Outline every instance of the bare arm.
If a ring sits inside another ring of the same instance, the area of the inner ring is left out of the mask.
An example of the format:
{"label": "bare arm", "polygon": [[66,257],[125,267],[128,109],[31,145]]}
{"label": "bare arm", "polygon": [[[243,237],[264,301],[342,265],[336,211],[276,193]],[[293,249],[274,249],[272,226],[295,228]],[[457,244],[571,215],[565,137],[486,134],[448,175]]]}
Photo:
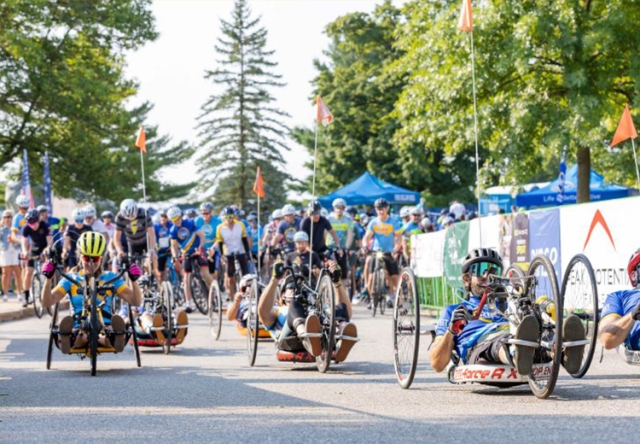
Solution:
{"label": "bare arm", "polygon": [[432,368],[437,372],[440,372],[444,370],[450,361],[453,347],[453,334],[447,330],[444,336],[437,336],[431,348],[430,355]]}
{"label": "bare arm", "polygon": [[276,316],[272,310],[275,303],[275,298],[277,294],[279,279],[272,277],[264,292],[262,293],[258,307],[258,313],[260,320],[265,326],[272,326],[276,320]]}
{"label": "bare arm", "polygon": [[118,229],[117,228],[114,234],[114,243],[116,250],[117,254],[121,254],[123,253],[123,249],[122,245],[121,240],[122,231]]}
{"label": "bare arm", "polygon": [[46,279],[46,284],[43,286],[41,294],[43,307],[50,307],[54,305],[61,300],[66,294],[66,293],[57,288],[52,291],[51,286],[51,279]]}
{"label": "bare arm", "polygon": [[600,340],[606,350],[612,349],[618,346],[624,342],[628,336],[635,322],[630,313],[629,313],[624,316],[619,318],[612,316],[607,316],[600,322],[600,333],[599,331]]}
{"label": "bare arm", "polygon": [[122,299],[127,302],[132,306],[137,307],[141,305],[143,299],[141,293],[140,288],[137,282],[132,282],[131,288],[127,288],[122,291],[118,296]]}
{"label": "bare arm", "polygon": [[340,248],[340,241],[335,229],[332,228],[330,231],[330,234],[332,237],[336,246],[339,248]]}
{"label": "bare arm", "polygon": [[237,292],[231,305],[227,308],[227,312],[226,315],[228,320],[231,321],[235,320],[237,316],[238,309],[244,296],[241,292]]}
{"label": "bare arm", "polygon": [[29,245],[28,238],[25,236],[23,236],[22,239],[22,252],[24,256],[27,256],[29,252]]}
{"label": "bare arm", "polygon": [[373,236],[373,232],[367,230],[362,242],[363,247],[365,247],[369,245],[369,243]]}
{"label": "bare arm", "polygon": [[276,234],[271,243],[271,246],[275,247],[280,243],[283,238],[283,235],[280,233],[276,233]]}

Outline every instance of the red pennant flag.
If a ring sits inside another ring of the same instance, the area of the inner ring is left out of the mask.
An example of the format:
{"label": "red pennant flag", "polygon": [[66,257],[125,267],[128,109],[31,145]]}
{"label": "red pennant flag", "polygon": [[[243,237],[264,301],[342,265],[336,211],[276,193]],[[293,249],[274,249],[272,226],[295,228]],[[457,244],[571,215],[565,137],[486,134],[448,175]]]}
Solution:
{"label": "red pennant flag", "polygon": [[473,28],[472,11],[471,0],[463,0],[460,18],[457,26],[461,31],[468,32],[472,32]]}
{"label": "red pennant flag", "polygon": [[318,94],[317,99],[317,122],[321,123],[325,126],[329,125],[334,120],[332,113],[326,105]]}
{"label": "red pennant flag", "polygon": [[265,193],[263,187],[263,181],[260,168],[258,165],[257,170],[256,179],[254,183],[253,189],[254,193],[260,197],[260,198],[264,198],[265,197]]}
{"label": "red pennant flag", "polygon": [[145,133],[142,127],[140,125],[135,145],[138,148],[144,153],[146,154],[146,138]]}
{"label": "red pennant flag", "polygon": [[618,126],[610,145],[612,147],[630,138],[634,139],[638,136],[631,117],[628,105],[626,105],[621,118]]}

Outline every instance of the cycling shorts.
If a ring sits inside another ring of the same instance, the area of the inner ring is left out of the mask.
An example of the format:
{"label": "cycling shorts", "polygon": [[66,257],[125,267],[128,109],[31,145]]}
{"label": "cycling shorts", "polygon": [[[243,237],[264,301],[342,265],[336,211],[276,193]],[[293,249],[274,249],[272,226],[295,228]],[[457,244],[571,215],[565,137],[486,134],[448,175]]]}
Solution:
{"label": "cycling shorts", "polygon": [[[390,276],[395,276],[399,274],[397,262],[392,258],[391,253],[385,252],[383,258],[384,265]],[[369,272],[373,272],[375,268],[375,252],[373,252],[371,256],[369,267]]]}
{"label": "cycling shorts", "polygon": [[184,266],[185,273],[190,273],[193,271],[193,267],[194,263],[201,268],[209,267],[207,259],[199,255],[193,257],[188,260],[185,261]]}

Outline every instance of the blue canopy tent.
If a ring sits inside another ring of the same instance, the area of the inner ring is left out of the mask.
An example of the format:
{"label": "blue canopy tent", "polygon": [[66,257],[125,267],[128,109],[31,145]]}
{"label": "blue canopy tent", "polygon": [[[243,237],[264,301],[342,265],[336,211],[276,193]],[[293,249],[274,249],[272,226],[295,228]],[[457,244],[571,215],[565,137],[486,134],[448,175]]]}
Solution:
{"label": "blue canopy tent", "polygon": [[[517,205],[520,207],[534,207],[555,206],[560,204],[558,199],[560,179],[556,179],[548,185],[539,189],[525,193],[519,194],[516,198]],[[592,170],[590,172],[590,191],[591,201],[597,201],[628,197],[635,190],[625,187],[606,183],[601,175]],[[566,170],[562,203],[569,204],[576,203],[577,199],[578,169],[577,163]]]}
{"label": "blue canopy tent", "polygon": [[420,194],[386,182],[367,172],[365,172],[358,178],[349,184],[329,194],[318,199],[324,208],[331,208],[333,200],[337,198],[341,198],[345,199],[348,205],[372,205],[377,198],[384,198],[392,204],[417,205],[420,199]]}

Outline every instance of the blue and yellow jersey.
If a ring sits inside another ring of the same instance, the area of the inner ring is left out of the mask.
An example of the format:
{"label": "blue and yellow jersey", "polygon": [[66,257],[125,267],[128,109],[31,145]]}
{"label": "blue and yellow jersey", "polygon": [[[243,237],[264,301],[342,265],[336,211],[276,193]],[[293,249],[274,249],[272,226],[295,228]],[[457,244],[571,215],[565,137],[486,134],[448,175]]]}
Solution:
{"label": "blue and yellow jersey", "polygon": [[419,224],[412,221],[408,221],[401,229],[402,234],[407,240],[407,244],[408,248],[411,248],[411,236],[415,234],[422,234],[422,230]]}
{"label": "blue and yellow jersey", "polygon": [[221,220],[216,216],[212,216],[209,222],[205,222],[203,216],[198,216],[195,220],[196,226],[198,229],[203,231],[205,239],[204,247],[208,249],[215,243],[217,227],[221,224]]}
{"label": "blue and yellow jersey", "polygon": [[24,215],[18,212],[14,216],[12,222],[12,226],[11,228],[13,233],[21,235],[23,229],[26,224],[26,220]]}
{"label": "blue and yellow jersey", "polygon": [[[470,350],[482,340],[486,336],[499,330],[508,329],[510,324],[500,315],[491,313],[485,305],[479,319],[470,321],[459,334],[454,336],[454,348],[464,363],[467,363],[468,354]],[[452,313],[460,304],[456,304],[445,307],[442,312],[436,328],[436,336],[443,336],[446,332],[452,317]],[[468,300],[461,303],[471,312],[477,307],[480,302],[480,298],[473,296]]]}
{"label": "blue and yellow jersey", "polygon": [[[604,306],[601,312],[601,320],[610,317],[619,318],[631,312],[640,302],[640,290],[636,289],[631,289],[614,292],[608,295],[605,301]],[[640,321],[635,321],[624,343],[629,350],[640,350]]]}
{"label": "blue and yellow jersey", "polygon": [[[83,287],[79,287],[67,279],[62,279],[54,290],[58,290],[69,297],[75,315],[82,315],[83,307]],[[112,291],[107,291],[105,296],[98,295],[99,302],[106,301],[102,306],[103,320],[105,325],[110,325],[111,321],[111,312],[112,300],[114,295]],[[115,294],[119,295],[128,288],[125,282],[121,277],[110,284],[115,289]],[[117,276],[114,272],[106,271],[98,277],[97,285],[103,285],[108,281]],[[70,273],[69,275],[78,282],[82,283],[85,279],[84,272]],[[78,316],[74,316],[74,327],[80,327]]]}
{"label": "blue and yellow jersey", "polygon": [[154,229],[156,238],[156,242],[157,248],[159,253],[165,254],[169,252],[171,236],[170,231],[174,224],[168,221],[166,227],[159,223],[154,224]]}
{"label": "blue and yellow jersey", "polygon": [[384,222],[378,217],[371,220],[367,228],[367,232],[373,232],[373,240],[372,249],[377,251],[378,250],[385,252],[392,252],[394,247],[394,241],[395,235],[401,232],[402,224],[395,216],[390,216]]}
{"label": "blue and yellow jersey", "polygon": [[194,220],[183,219],[181,226],[179,228],[176,224],[171,228],[170,233],[172,239],[177,241],[180,248],[184,254],[189,254],[194,252],[200,245],[200,239],[196,234],[197,228]]}
{"label": "blue and yellow jersey", "polygon": [[283,328],[287,322],[288,310],[288,306],[274,306],[272,309],[272,313],[276,316],[275,320],[273,324],[269,326],[264,326],[274,340],[278,339]]}
{"label": "blue and yellow jersey", "polygon": [[[353,231],[353,220],[349,217],[345,215],[341,218],[337,218],[336,216],[330,215],[328,219],[332,227],[335,231],[339,239],[340,243],[339,248],[346,249],[346,243],[349,232]],[[333,236],[327,235],[327,246],[333,246],[334,244]]]}

